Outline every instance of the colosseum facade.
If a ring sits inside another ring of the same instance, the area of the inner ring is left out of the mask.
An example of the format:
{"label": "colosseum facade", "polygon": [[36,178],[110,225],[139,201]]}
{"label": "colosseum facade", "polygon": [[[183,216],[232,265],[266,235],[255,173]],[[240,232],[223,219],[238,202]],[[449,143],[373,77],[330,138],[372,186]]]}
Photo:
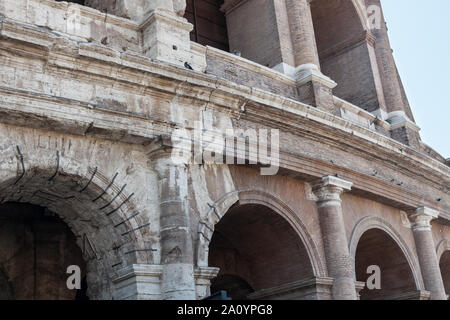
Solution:
{"label": "colosseum facade", "polygon": [[[84,0],[69,2],[50,0],[0,0],[0,299],[82,299],[197,300],[224,289],[232,299],[282,299],[335,300],[378,299],[445,300],[450,292],[450,162],[423,143],[394,61],[380,0]],[[79,266],[81,288],[70,290],[67,285],[68,266]],[[368,278],[380,271],[381,287],[373,289]]]}

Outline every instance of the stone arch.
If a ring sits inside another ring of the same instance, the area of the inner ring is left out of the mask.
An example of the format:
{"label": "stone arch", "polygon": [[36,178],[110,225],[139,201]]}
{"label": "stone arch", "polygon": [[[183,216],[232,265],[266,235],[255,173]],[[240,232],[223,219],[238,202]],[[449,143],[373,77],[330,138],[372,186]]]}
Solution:
{"label": "stone arch", "polygon": [[146,235],[148,222],[145,214],[139,215],[139,207],[133,198],[134,193],[121,182],[121,176],[119,172],[111,174],[89,164],[80,159],[73,158],[57,150],[50,150],[46,148],[38,148],[25,138],[25,143],[19,145],[6,138],[0,146],[2,151],[0,161],[0,203],[12,202],[27,203],[47,208],[53,212],[67,224],[77,239],[77,243],[82,250],[87,267],[88,296],[95,299],[110,299],[113,295],[112,277],[117,270],[135,263],[153,263],[152,250],[145,250],[149,246],[144,241]]}
{"label": "stone arch", "polygon": [[353,5],[356,12],[361,22],[361,24],[365,31],[366,30],[370,30],[368,23],[367,9],[365,3],[362,2],[364,1],[358,0],[352,0]]}
{"label": "stone arch", "polygon": [[450,241],[446,239],[442,239],[438,244],[436,248],[437,255],[438,261],[446,251],[450,251]]}
{"label": "stone arch", "polygon": [[357,222],[350,237],[349,246],[350,254],[353,260],[353,266],[356,271],[356,251],[361,238],[365,233],[371,230],[380,230],[386,234],[395,244],[399,248],[406,260],[411,271],[414,281],[417,290],[424,290],[424,286],[420,271],[418,260],[412,252],[407,244],[401,236],[390,223],[379,217],[373,216],[366,216]]}
{"label": "stone arch", "polygon": [[441,274],[442,276],[443,281],[446,294],[447,294],[448,298],[450,298],[450,241],[446,239],[442,239],[439,243],[437,247],[437,256]]}
{"label": "stone arch", "polygon": [[365,6],[359,0],[316,0],[311,2],[311,9],[318,53],[322,72],[336,82],[338,86],[332,91],[336,96],[369,111],[377,110],[380,106],[382,97],[381,92],[382,87],[379,78],[374,48],[375,38],[368,27],[368,21]]}
{"label": "stone arch", "polygon": [[250,204],[257,204],[265,206],[284,218],[295,231],[304,245],[306,249],[313,271],[314,275],[318,277],[325,277],[327,273],[325,265],[319,253],[318,247],[314,240],[310,235],[306,227],[301,220],[290,207],[278,198],[262,190],[253,190],[248,189],[244,190],[236,190],[222,195],[214,204],[210,206],[206,221],[200,221],[198,230],[199,236],[196,248],[197,266],[208,266],[208,256],[209,246],[214,230],[215,225],[219,222],[232,206],[238,203],[241,205]]}

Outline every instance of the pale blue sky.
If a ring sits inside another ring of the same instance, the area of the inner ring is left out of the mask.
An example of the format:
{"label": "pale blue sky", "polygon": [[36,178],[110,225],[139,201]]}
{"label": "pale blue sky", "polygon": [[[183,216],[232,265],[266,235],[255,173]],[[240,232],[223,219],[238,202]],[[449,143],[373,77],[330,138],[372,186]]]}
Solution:
{"label": "pale blue sky", "polygon": [[450,158],[450,0],[382,0],[383,9],[389,30],[390,39],[396,61],[416,122],[421,128],[421,134],[422,140],[446,158]]}

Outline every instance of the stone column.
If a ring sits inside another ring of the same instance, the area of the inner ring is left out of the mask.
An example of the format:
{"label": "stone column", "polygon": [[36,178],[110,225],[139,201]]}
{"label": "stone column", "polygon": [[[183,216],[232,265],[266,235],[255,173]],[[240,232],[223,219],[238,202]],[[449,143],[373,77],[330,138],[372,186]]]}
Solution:
{"label": "stone column", "polygon": [[403,86],[401,82],[395,62],[392,49],[390,44],[387,25],[384,17],[380,0],[367,0],[368,9],[371,5],[379,9],[375,14],[379,14],[380,24],[371,30],[376,39],[375,42],[375,53],[382,85],[387,114],[381,118],[392,124],[391,131],[391,137],[396,140],[417,149],[420,149],[420,137],[419,133],[420,129],[414,122],[408,103],[404,94]]}
{"label": "stone column", "polygon": [[400,84],[398,80],[396,67],[389,40],[386,23],[382,13],[380,0],[367,0],[367,6],[373,5],[378,7],[381,21],[380,28],[375,28],[371,31],[376,38],[375,47],[375,53],[377,58],[383,89],[387,109],[388,113],[395,111],[404,111],[404,107]]}
{"label": "stone column", "polygon": [[340,114],[338,110],[334,105],[332,89],[336,87],[336,83],[328,77],[322,74],[320,70],[320,64],[315,37],[314,29],[310,5],[310,0],[286,0],[286,8],[288,13],[288,17],[294,54],[295,68],[293,75],[299,88],[299,95],[300,101],[309,104],[336,115]]}
{"label": "stone column", "polygon": [[320,70],[320,65],[316,43],[314,30],[310,7],[309,0],[286,0],[286,6],[288,14],[288,18],[291,31],[291,36],[294,53],[295,66],[306,66],[311,69]]}
{"label": "stone column", "polygon": [[154,167],[158,175],[158,181],[160,208],[160,230],[161,252],[161,264],[163,265],[162,282],[161,290],[163,299],[172,300],[196,300],[196,293],[194,271],[194,265],[193,244],[191,234],[188,198],[188,187],[187,164],[178,160],[176,162],[172,156],[177,150],[173,148],[171,139],[167,137],[160,137],[151,147],[149,154],[152,166]]}
{"label": "stone column", "polygon": [[439,214],[437,211],[424,207],[422,207],[417,209],[415,213],[409,218],[412,222],[412,228],[416,245],[416,249],[420,265],[422,276],[424,281],[425,289],[431,293],[430,300],[447,300],[441,273],[434,243],[431,231],[431,221],[437,218]]}
{"label": "stone column", "polygon": [[337,300],[356,300],[357,296],[355,284],[355,274],[352,261],[348,247],[348,242],[345,229],[340,197],[343,192],[351,189],[352,183],[333,176],[326,176],[313,186],[313,191],[317,199],[316,201],[317,205],[328,271],[328,276],[334,278],[332,290],[333,298]]}

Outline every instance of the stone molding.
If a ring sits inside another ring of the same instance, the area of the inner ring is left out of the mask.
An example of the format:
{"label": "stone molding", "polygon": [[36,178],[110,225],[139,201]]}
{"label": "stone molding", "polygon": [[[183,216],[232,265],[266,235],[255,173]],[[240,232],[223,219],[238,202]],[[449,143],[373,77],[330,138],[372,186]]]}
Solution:
{"label": "stone molding", "polygon": [[297,86],[301,86],[309,82],[319,83],[328,88],[331,89],[335,88],[338,84],[332,80],[332,79],[322,74],[318,68],[318,67],[312,64],[305,64],[295,68],[295,75],[294,75],[296,82]]}
{"label": "stone molding", "polygon": [[432,294],[428,291],[424,290],[413,290],[415,291],[406,292],[393,295],[384,298],[384,300],[429,300],[431,295]]}
{"label": "stone molding", "polygon": [[194,270],[194,275],[196,286],[196,295],[198,300],[205,298],[211,294],[210,289],[211,281],[217,276],[220,271],[220,268],[210,267],[196,267]]}
{"label": "stone molding", "polygon": [[314,193],[317,198],[318,207],[326,206],[331,205],[340,205],[341,199],[340,197],[343,192],[351,190],[353,183],[349,181],[333,176],[324,176],[323,178],[315,183],[312,188]]}
{"label": "stone molding", "polygon": [[135,265],[130,265],[116,272],[116,275],[112,281],[115,287],[115,291],[113,297],[117,300],[157,300],[161,299],[161,281],[163,270],[163,266],[157,265],[133,264]]}
{"label": "stone molding", "polygon": [[249,300],[279,300],[283,299],[296,300],[307,298],[309,300],[331,300],[331,288],[333,284],[333,278],[325,277],[312,277],[312,278],[289,283],[275,287],[257,291],[248,295]]}
{"label": "stone molding", "polygon": [[403,127],[407,127],[417,132],[421,131],[420,130],[420,127],[408,118],[405,112],[403,111],[394,111],[387,114],[387,116],[386,121],[390,123],[390,130],[394,130]]}
{"label": "stone molding", "polygon": [[[268,106],[273,110],[283,111],[285,124],[291,130],[295,130],[293,121],[316,133],[327,127],[335,137],[346,141],[347,145],[359,145],[370,153],[385,155],[389,154],[389,159],[402,164],[401,170],[408,170],[412,175],[411,167],[416,172],[423,172],[423,176],[417,178],[424,183],[423,179],[432,180],[437,184],[442,184],[436,176],[447,177],[449,171],[448,167],[393,140],[342,119],[329,115],[315,108],[259,90],[236,85],[200,74],[175,67],[153,62],[147,58],[128,53],[118,55],[113,65],[125,72],[147,72],[149,82],[156,88],[170,92],[175,89],[162,84],[161,78],[169,78],[179,87],[185,78],[184,86],[199,86],[207,90],[214,88],[213,102],[222,105],[238,105],[247,99],[258,106],[258,117],[264,116],[273,119],[275,114],[262,112]],[[20,105],[20,111],[16,108],[14,112],[19,113],[14,121],[2,118],[3,122],[20,125],[17,120],[22,115],[44,112],[36,109],[45,106],[45,110],[62,109],[57,115],[50,113],[56,122],[61,123],[65,133],[84,134],[93,121],[96,125],[101,114],[115,117],[113,123],[123,123],[124,118],[132,124],[129,129],[110,127],[103,123],[101,130],[111,132],[105,138],[113,140],[122,137],[120,141],[143,144],[154,138],[148,128],[149,118],[116,111],[104,110],[99,106],[94,107],[87,103],[35,93],[1,87],[0,89],[5,100],[1,107],[10,110],[15,105]],[[419,201],[428,206],[433,205],[433,199],[423,198],[404,189],[369,176],[346,170],[359,189],[372,188],[370,192],[387,199],[395,199],[395,203],[407,204],[405,210],[417,206]],[[41,30],[35,30],[32,38],[40,37],[48,41],[41,41],[41,47],[51,59],[48,67],[55,66],[77,70],[76,64],[68,64],[68,56],[61,60],[56,58],[62,53],[54,52],[50,43],[57,41]],[[0,28],[5,40],[9,42],[15,39],[30,45],[31,38],[24,29],[20,34],[21,25],[3,20]],[[68,125],[70,110],[79,110],[80,120],[76,127]],[[440,220],[450,219],[449,211],[443,203],[438,204],[441,213]],[[312,159],[321,169],[322,173],[338,170],[333,166],[322,164]],[[286,166],[285,159],[292,156],[281,150],[281,166]],[[151,118],[158,125],[171,127],[175,124]],[[104,54],[99,52],[92,61],[100,62]],[[30,100],[39,102],[32,108],[26,104]],[[314,120],[314,129],[305,123]],[[14,104],[10,99],[12,94],[17,100]],[[85,74],[94,75],[91,71],[84,70]],[[39,118],[31,125],[39,125]],[[106,70],[99,70],[99,74],[106,72]],[[296,155],[298,161],[303,160]],[[189,94],[183,90],[183,95]],[[128,130],[128,136],[123,133]],[[102,65],[107,66],[102,60]]]}
{"label": "stone molding", "polygon": [[412,229],[415,231],[419,231],[430,230],[431,232],[431,221],[438,218],[439,216],[439,211],[426,207],[421,207],[416,210],[414,214],[410,215],[410,219],[412,223]]}
{"label": "stone molding", "polygon": [[366,284],[365,282],[359,281],[355,281],[355,287],[357,298],[359,301],[360,299],[360,292],[365,288]]}

